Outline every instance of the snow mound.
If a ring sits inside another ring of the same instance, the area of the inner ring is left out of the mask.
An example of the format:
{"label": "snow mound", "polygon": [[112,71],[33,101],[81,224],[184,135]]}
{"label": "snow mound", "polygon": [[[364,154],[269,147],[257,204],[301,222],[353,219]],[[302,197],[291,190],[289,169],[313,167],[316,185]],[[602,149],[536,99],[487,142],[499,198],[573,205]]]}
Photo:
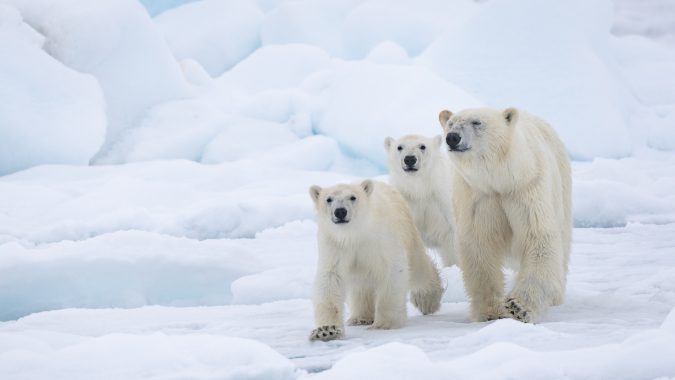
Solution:
{"label": "snow mound", "polygon": [[[609,0],[591,2],[580,0],[561,2],[553,0],[488,1],[473,17],[443,34],[416,61],[429,67],[447,80],[470,92],[490,106],[499,108],[518,107],[546,119],[558,131],[573,160],[589,160],[595,157],[620,158],[633,154],[633,147],[626,115],[636,111],[634,100],[622,82],[609,52],[609,34],[612,4]],[[642,129],[636,124],[636,131]]]}
{"label": "snow mound", "polygon": [[644,0],[640,1],[628,0],[614,0],[614,22],[612,28],[612,33],[618,36],[633,35],[641,35],[667,44],[671,47],[675,47],[675,3],[669,0]]}
{"label": "snow mound", "polygon": [[108,120],[106,139],[98,159],[112,146],[123,131],[137,125],[146,111],[154,105],[187,96],[187,88],[180,69],[145,9],[135,0],[105,0],[101,1],[75,0],[52,1],[46,0],[0,0],[19,9],[26,22],[46,37],[44,50],[68,67],[83,73],[88,73],[97,78],[104,93]]}
{"label": "snow mound", "polygon": [[394,1],[373,0],[364,2],[350,11],[344,21],[342,28],[343,57],[347,59],[364,59],[374,47],[385,41],[391,41],[403,47],[411,58],[417,56],[428,46],[450,25],[470,15],[479,5],[466,1],[447,1],[427,0],[411,2],[407,1]]}
{"label": "snow mound", "polygon": [[316,268],[312,267],[282,267],[263,272],[258,274],[241,277],[232,283],[231,290],[233,295],[232,304],[237,304],[250,305],[276,301],[302,298],[303,299],[311,299],[311,290]]}
{"label": "snow mound", "polygon": [[286,89],[296,87],[307,77],[314,72],[327,69],[333,66],[329,56],[323,49],[309,45],[295,44],[271,45],[262,47],[218,78],[217,84],[221,91],[237,91],[243,94],[252,95],[268,89]]}
{"label": "snow mound", "polygon": [[617,160],[597,158],[592,162],[573,162],[573,218],[576,227],[612,227],[623,226],[630,222],[663,224],[675,222],[675,157],[665,158],[647,159],[628,158]]}
{"label": "snow mound", "polygon": [[187,58],[191,58],[200,63],[212,77],[216,77],[228,70],[259,47],[261,43],[260,35],[262,24],[263,14],[255,3],[251,0],[203,0],[178,7],[167,11],[156,17],[154,21],[162,33],[176,59],[180,61]]}
{"label": "snow mound", "polygon": [[366,59],[367,60],[377,64],[411,65],[413,61],[408,56],[408,54],[405,49],[393,42],[389,41],[385,41],[378,45],[370,51]]}
{"label": "snow mound", "polygon": [[261,32],[263,45],[279,45],[296,43],[313,45],[322,48],[334,57],[342,57],[342,29],[344,20],[349,12],[363,0],[329,0],[320,2],[312,1],[285,1],[275,7],[266,15]]}
{"label": "snow mound", "polygon": [[106,129],[105,104],[100,86],[93,77],[68,68],[41,49],[45,38],[23,22],[20,14],[16,9],[0,4],[0,81],[0,176],[38,165],[51,163],[56,164],[86,165],[102,145]]}
{"label": "snow mound", "polygon": [[107,154],[106,161],[110,163],[124,163],[144,161],[159,159],[186,159],[196,161],[200,161],[206,146],[224,129],[233,123],[233,117],[219,109],[210,102],[206,102],[198,99],[189,99],[163,103],[150,109],[138,127],[125,132]]}
{"label": "snow mound", "polygon": [[297,141],[298,137],[289,129],[287,125],[268,121],[242,118],[234,122],[217,135],[205,146],[201,160],[203,163],[210,163],[233,162],[243,158],[257,159],[259,155],[272,149]]}
{"label": "snow mound", "polygon": [[[47,342],[25,335],[6,333],[0,334],[0,341],[11,340],[17,346],[0,354],[0,365],[5,376],[16,379],[68,378],[73,380],[82,379],[137,379],[142,378],[165,379],[171,378],[208,379],[260,379],[285,380],[295,378],[295,366],[287,359],[266,345],[249,339],[211,335],[189,336],[170,336],[160,332],[151,335],[113,334],[90,338],[64,334],[59,338],[71,340],[65,347],[50,347],[48,337],[44,338]],[[17,348],[18,344],[23,344],[23,349]]]}
{"label": "snow mound", "polygon": [[0,320],[10,320],[41,311],[69,308],[109,308],[114,307],[131,308],[150,305],[187,306],[230,304],[231,299],[230,284],[238,278],[261,271],[262,265],[249,249],[227,240],[210,240],[202,241],[138,231],[119,231],[78,242],[66,241],[27,249],[17,243],[0,244],[0,301],[3,305],[0,315]]}
{"label": "snow mound", "polygon": [[[626,340],[622,343],[558,352],[536,352],[509,342],[494,343],[474,353],[450,361],[432,362],[423,351],[414,346],[400,343],[391,343],[362,352],[352,353],[339,360],[331,369],[318,374],[316,379],[369,379],[374,377],[391,378],[460,379],[487,378],[517,378],[618,379],[657,378],[675,373],[675,364],[670,358],[675,349],[675,334],[664,332],[645,331]],[[540,327],[529,325],[524,325],[512,320],[499,320],[488,327],[492,329],[510,329],[514,328],[535,329]]]}

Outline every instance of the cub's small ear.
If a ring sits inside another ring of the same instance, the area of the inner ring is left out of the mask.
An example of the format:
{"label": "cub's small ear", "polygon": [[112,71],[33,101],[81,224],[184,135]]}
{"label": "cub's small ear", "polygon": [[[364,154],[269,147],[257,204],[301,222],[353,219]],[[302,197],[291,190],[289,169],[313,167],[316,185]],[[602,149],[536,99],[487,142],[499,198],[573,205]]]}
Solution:
{"label": "cub's small ear", "polygon": [[362,187],[366,194],[369,195],[373,192],[374,188],[374,184],[375,185],[373,181],[369,179],[365,179],[361,184]]}
{"label": "cub's small ear", "polygon": [[517,109],[513,107],[504,110],[503,112],[503,116],[508,126],[515,126],[518,120],[519,113]]}
{"label": "cub's small ear", "polygon": [[442,127],[445,128],[447,121],[451,118],[453,114],[451,111],[445,110],[439,113],[439,120]]}
{"label": "cub's small ear", "polygon": [[319,201],[318,200],[320,194],[322,190],[322,188],[316,185],[314,185],[310,187],[309,192],[310,196],[315,204]]}
{"label": "cub's small ear", "polygon": [[394,140],[392,137],[386,137],[384,141],[384,146],[385,150],[387,150],[389,149],[391,145]]}
{"label": "cub's small ear", "polygon": [[443,135],[438,135],[433,138],[434,145],[435,145],[437,149],[441,149],[440,148],[443,142]]}

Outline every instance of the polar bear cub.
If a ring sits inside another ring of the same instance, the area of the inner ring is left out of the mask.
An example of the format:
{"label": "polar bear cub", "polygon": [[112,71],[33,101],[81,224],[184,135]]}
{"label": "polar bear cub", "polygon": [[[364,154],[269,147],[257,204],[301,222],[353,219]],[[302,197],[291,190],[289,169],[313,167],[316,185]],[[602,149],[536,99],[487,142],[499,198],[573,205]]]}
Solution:
{"label": "polar bear cub", "polygon": [[[572,239],[571,165],[564,145],[553,128],[545,120],[513,108],[502,110],[482,108],[464,110],[456,114],[446,111],[440,113],[439,118],[444,130],[453,173],[451,192],[457,227],[456,248],[461,264],[466,291],[471,298],[472,319],[479,321],[508,317],[525,322],[537,322],[551,305],[561,305],[564,301],[567,271]],[[504,298],[504,276],[501,268],[507,262],[515,263],[514,268],[519,272],[514,289]]]}
{"label": "polar bear cub", "polygon": [[311,332],[309,340],[326,340],[341,338],[344,334],[343,308],[346,299],[349,305],[351,316],[346,325],[371,325],[370,329],[397,329],[404,326],[406,319],[406,296],[409,289],[411,302],[424,314],[431,314],[439,309],[443,291],[438,271],[431,259],[426,253],[424,245],[414,223],[406,202],[392,187],[380,182],[367,180],[356,184],[343,184],[323,189],[318,186],[312,186],[309,192],[317,210],[319,262],[314,283],[313,296],[315,319],[318,327]]}
{"label": "polar bear cub", "polygon": [[405,199],[409,206],[416,225],[426,246],[436,250],[443,261],[443,265],[448,267],[458,264],[454,246],[455,222],[452,207],[450,187],[450,161],[446,154],[440,151],[444,136],[439,135],[434,138],[429,138],[417,135],[408,135],[398,140],[388,137],[384,141],[384,146],[387,151],[387,161],[389,168],[389,182]]}

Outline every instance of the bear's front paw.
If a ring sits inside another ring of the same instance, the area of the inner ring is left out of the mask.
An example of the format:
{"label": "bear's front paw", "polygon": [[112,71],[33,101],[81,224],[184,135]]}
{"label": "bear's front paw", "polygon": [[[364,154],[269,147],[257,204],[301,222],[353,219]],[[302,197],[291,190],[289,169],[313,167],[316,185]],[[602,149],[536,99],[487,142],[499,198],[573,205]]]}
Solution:
{"label": "bear's front paw", "polygon": [[347,321],[347,325],[352,326],[372,325],[374,321],[371,318],[371,320],[359,318],[352,317]]}
{"label": "bear's front paw", "polygon": [[327,341],[337,339],[341,339],[344,335],[343,329],[339,326],[333,325],[325,325],[317,328],[312,331],[309,336],[309,341],[317,341],[315,340]]}
{"label": "bear's front paw", "polygon": [[507,312],[507,315],[516,320],[526,323],[530,323],[532,320],[532,312],[526,307],[524,302],[521,302],[518,298],[512,297],[508,297],[504,303],[504,306]]}

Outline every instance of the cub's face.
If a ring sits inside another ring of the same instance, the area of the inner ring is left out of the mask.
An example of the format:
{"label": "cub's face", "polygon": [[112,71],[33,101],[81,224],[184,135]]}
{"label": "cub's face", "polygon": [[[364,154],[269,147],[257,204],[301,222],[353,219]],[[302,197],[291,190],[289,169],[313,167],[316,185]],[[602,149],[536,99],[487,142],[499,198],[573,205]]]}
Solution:
{"label": "cub's face", "polygon": [[326,222],[330,225],[343,228],[354,224],[366,211],[366,207],[368,199],[373,189],[374,183],[370,180],[366,180],[361,183],[348,185],[342,184],[324,189],[316,185],[311,187],[309,192],[317,211],[317,218],[321,221]]}
{"label": "cub's face", "polygon": [[393,170],[399,171],[411,176],[424,172],[430,168],[439,158],[439,149],[442,143],[442,136],[437,136],[433,138],[429,138],[417,135],[407,135],[398,140],[388,137],[384,140],[384,146],[387,151],[387,158],[388,166]]}
{"label": "cub's face", "polygon": [[514,107],[503,111],[490,108],[480,108],[478,109],[467,109],[454,114],[449,111],[442,111],[438,116],[444,131],[446,144],[451,156],[458,156],[473,155],[484,156],[495,152],[499,152],[508,147],[511,133],[517,122],[518,112]]}

